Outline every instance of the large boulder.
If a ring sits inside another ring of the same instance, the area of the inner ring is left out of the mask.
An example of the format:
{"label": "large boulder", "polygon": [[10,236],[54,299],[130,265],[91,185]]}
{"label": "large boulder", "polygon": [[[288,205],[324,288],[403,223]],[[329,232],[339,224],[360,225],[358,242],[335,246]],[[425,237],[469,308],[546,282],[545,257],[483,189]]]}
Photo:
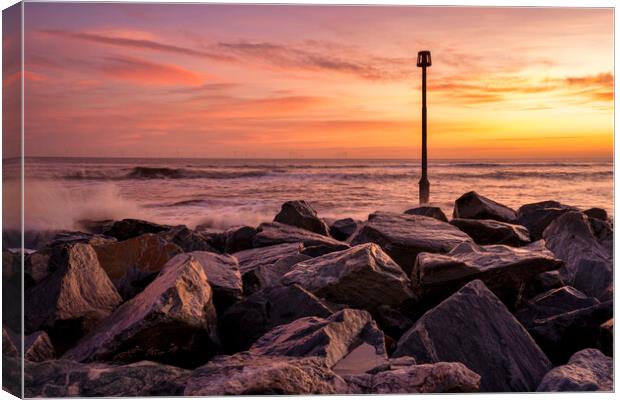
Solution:
{"label": "large boulder", "polygon": [[283,204],[279,213],[275,216],[274,221],[307,230],[318,234],[328,236],[329,234],[329,228],[323,219],[319,218],[316,211],[312,207],[310,204],[303,200],[297,200],[295,201],[288,201]]}
{"label": "large boulder", "polygon": [[576,353],[569,359],[568,364],[557,367],[547,373],[540,384],[537,389],[538,392],[560,392],[567,391],[571,392],[582,391],[613,391],[613,359],[606,356],[596,349],[585,349]]}
{"label": "large boulder", "polygon": [[528,229],[532,240],[540,240],[544,231],[554,220],[563,214],[570,211],[578,211],[578,209],[574,207],[565,205],[555,201],[544,201],[536,203],[527,204],[520,207],[517,212],[518,223],[524,226]]}
{"label": "large boulder", "polygon": [[239,353],[232,356],[218,356],[205,365],[193,371],[184,392],[184,396],[267,395],[341,394],[347,393],[348,387],[344,380],[326,367],[320,358],[306,358],[275,356],[257,356],[246,353]]}
{"label": "large boulder", "polygon": [[469,236],[457,228],[449,224],[430,217],[383,212],[377,212],[370,215],[368,220],[355,234],[350,241],[351,245],[356,245],[364,243],[376,243],[407,273],[411,272],[417,256],[420,252],[447,253],[462,242],[472,241]]}
{"label": "large boulder", "polygon": [[517,215],[514,210],[506,206],[492,200],[473,191],[461,195],[455,202],[453,214],[453,218],[457,218],[494,220],[513,224],[517,222]]}
{"label": "large boulder", "polygon": [[167,266],[155,280],[142,292],[124,304],[103,321],[74,347],[64,354],[63,358],[83,362],[110,361],[122,363],[128,363],[140,360],[157,361],[180,366],[194,367],[203,363],[219,350],[219,341],[216,334],[217,323],[216,312],[213,303],[213,293],[202,265],[193,258],[189,257]]}
{"label": "large boulder", "polygon": [[530,243],[530,238],[529,233],[525,227],[518,225],[492,220],[484,220],[455,218],[449,222],[469,235],[477,244],[483,245],[502,244],[510,246],[522,246]]}
{"label": "large boulder", "polygon": [[231,227],[224,232],[225,238],[224,248],[225,252],[230,254],[244,250],[251,249],[253,246],[253,239],[257,232],[256,227],[246,226],[239,226],[235,227]]}
{"label": "large boulder", "polygon": [[332,314],[332,310],[314,295],[297,285],[269,288],[256,292],[230,307],[219,319],[219,330],[223,345],[227,351],[232,353],[246,350],[264,334],[277,326],[289,323],[300,318],[312,316],[325,318]]}
{"label": "large boulder", "polygon": [[407,300],[413,297],[409,280],[398,265],[378,246],[372,243],[368,243],[353,247],[347,250],[336,252],[298,263],[282,279],[282,284],[291,284],[296,283],[318,296],[336,303],[348,305],[352,307],[373,310],[382,305],[398,306]]}
{"label": "large boulder", "polygon": [[181,248],[183,252],[201,251],[218,252],[218,250],[212,244],[209,238],[182,225],[181,225],[162,232],[159,235],[167,241],[175,244]]}
{"label": "large boulder", "polygon": [[582,211],[589,217],[594,219],[598,219],[603,221],[607,221],[608,219],[608,215],[605,209],[600,208],[596,207],[595,207]]}
{"label": "large boulder", "polygon": [[273,329],[260,338],[250,349],[250,353],[260,355],[306,357],[319,357],[324,359],[325,364],[339,374],[342,370],[351,373],[362,373],[384,363],[387,359],[384,336],[378,328],[368,312],[361,310],[344,309],[326,318],[314,317],[301,318],[285,325],[281,325]]}
{"label": "large boulder", "polygon": [[524,284],[542,272],[557,269],[563,265],[562,261],[555,258],[553,254],[541,244],[536,244],[524,247],[517,248],[501,245],[480,246],[473,243],[462,243],[446,254],[421,253],[418,257],[411,276],[413,289],[419,301],[431,306],[437,303],[456,291],[467,282],[477,279],[481,280],[512,309],[516,304]]}
{"label": "large boulder", "polygon": [[596,298],[589,297],[572,287],[568,286],[548,291],[537,296],[530,300],[516,311],[515,315],[520,322],[525,326],[531,326],[533,321],[548,318],[557,315],[576,310],[593,306],[600,303]]}
{"label": "large boulder", "polygon": [[341,247],[344,243],[330,237],[293,226],[277,222],[263,223],[257,227],[257,233],[253,239],[253,243],[254,247],[263,247],[286,243],[301,243],[307,247],[320,245]]}
{"label": "large boulder", "polygon": [[56,270],[44,279],[37,285],[25,291],[24,296],[24,325],[26,333],[45,330],[49,333],[57,351],[60,353],[86,333],[100,320],[107,316],[120,304],[122,300],[105,271],[101,268],[94,249],[90,245],[77,243],[64,246],[56,263]]}
{"label": "large boulder", "polygon": [[563,281],[588,295],[600,298],[605,295],[609,287],[613,282],[613,254],[605,247],[599,243],[593,232],[587,217],[584,213],[569,211],[554,220],[545,230],[543,234],[547,247],[559,258],[565,261],[566,265],[561,270]]}
{"label": "large boulder", "polygon": [[100,265],[106,272],[125,301],[131,298],[144,289],[157,275],[165,264],[173,257],[183,251],[178,245],[169,242],[157,235],[149,233],[118,242],[94,246]]}
{"label": "large boulder", "polygon": [[406,214],[413,215],[417,215],[431,217],[444,222],[448,222],[447,218],[443,211],[439,207],[425,206],[421,206],[415,208],[409,209],[404,212]]}
{"label": "large boulder", "polygon": [[119,397],[138,396],[142,397],[159,396],[165,396],[169,397],[182,395],[186,382],[189,377],[190,371],[172,366],[159,364],[148,361],[143,361],[123,366],[97,363],[91,364],[83,364],[67,360],[51,360],[43,362],[26,362],[25,367],[24,382],[25,398],[44,397],[66,398],[73,397]]}
{"label": "large boulder", "polygon": [[334,221],[330,224],[330,232],[331,236],[338,240],[345,241],[350,237],[351,237],[356,230],[358,226],[361,222],[355,220],[351,218],[345,218]]}
{"label": "large boulder", "polygon": [[56,358],[55,350],[48,335],[43,331],[38,331],[24,337],[24,358],[29,361],[37,362]]}
{"label": "large boulder", "polygon": [[113,237],[120,241],[122,241],[148,233],[158,233],[169,230],[171,227],[167,225],[162,225],[142,220],[132,219],[123,219],[123,220],[114,222],[109,228],[103,232],[104,235]]}
{"label": "large boulder", "polygon": [[399,340],[394,357],[409,355],[415,357],[419,363],[460,362],[482,377],[480,391],[534,391],[544,375],[551,367],[550,362],[531,337],[496,296],[479,279],[467,284],[456,293],[422,316],[406,334]]}

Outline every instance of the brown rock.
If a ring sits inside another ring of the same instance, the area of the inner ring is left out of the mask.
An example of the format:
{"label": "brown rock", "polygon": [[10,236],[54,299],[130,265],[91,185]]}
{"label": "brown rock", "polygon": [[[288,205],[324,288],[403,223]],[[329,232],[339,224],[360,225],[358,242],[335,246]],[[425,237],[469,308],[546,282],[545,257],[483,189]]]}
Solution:
{"label": "brown rock", "polygon": [[274,219],[274,222],[277,222],[293,226],[313,232],[325,236],[329,236],[329,228],[325,222],[317,216],[317,213],[310,204],[303,200],[297,200],[295,201],[288,201],[283,204],[281,210]]}
{"label": "brown rock", "polygon": [[464,194],[459,198],[455,202],[453,214],[453,218],[482,219],[488,219],[515,224],[517,221],[517,215],[515,211],[510,208],[472,191]]}

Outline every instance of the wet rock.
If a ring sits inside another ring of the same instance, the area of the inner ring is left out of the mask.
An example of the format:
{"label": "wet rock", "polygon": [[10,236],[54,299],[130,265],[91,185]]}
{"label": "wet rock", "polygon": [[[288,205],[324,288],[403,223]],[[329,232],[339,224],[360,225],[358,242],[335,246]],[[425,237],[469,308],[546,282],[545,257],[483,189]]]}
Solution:
{"label": "wet rock", "polygon": [[366,371],[384,363],[387,359],[384,337],[383,333],[379,330],[368,312],[361,310],[344,309],[326,318],[314,317],[307,317],[296,320],[288,324],[278,326],[264,335],[250,348],[249,353],[259,355],[307,357],[318,357],[323,358],[326,365],[333,368],[335,372],[344,371],[351,373]]}
{"label": "wet rock", "polygon": [[533,391],[544,375],[552,367],[547,358],[525,330],[501,302],[479,279],[467,284],[456,293],[422,316],[399,341],[394,357],[409,355],[415,357],[418,363],[460,362],[481,376],[480,391]]}
{"label": "wet rock", "polygon": [[408,330],[412,327],[413,321],[398,310],[386,305],[382,305],[377,308],[374,316],[380,329],[387,335],[396,340],[397,340]]}
{"label": "wet rock", "polygon": [[456,291],[467,282],[477,279],[481,280],[499,297],[510,307],[514,307],[518,299],[521,288],[526,282],[542,272],[557,269],[563,265],[562,261],[555,258],[551,252],[545,249],[542,244],[534,244],[526,247],[516,248],[503,245],[480,246],[472,243],[462,243],[447,254],[441,254],[421,253],[418,257],[412,275],[412,286],[419,301],[431,306],[437,303]]}
{"label": "wet rock", "polygon": [[347,392],[348,387],[344,380],[335,374],[323,364],[321,358],[305,358],[274,356],[253,356],[247,353],[239,353],[232,356],[220,356],[192,372],[184,392],[184,396],[262,395],[293,395],[316,394],[341,394]]}
{"label": "wet rock", "polygon": [[273,220],[276,222],[293,226],[325,236],[329,236],[329,228],[323,219],[319,218],[316,211],[312,207],[310,204],[303,200],[298,200],[294,201],[288,201],[283,204],[280,211]]}
{"label": "wet rock", "polygon": [[526,227],[530,234],[531,240],[538,240],[542,238],[543,231],[557,218],[568,211],[579,211],[575,207],[564,205],[556,201],[545,201],[541,202],[523,205],[517,210],[518,223]]}
{"label": "wet rock", "polygon": [[89,244],[71,244],[62,248],[61,255],[58,261],[56,270],[44,279],[36,286],[27,290],[24,295],[24,321],[26,333],[43,329],[49,332],[57,351],[61,352],[83,335],[97,322],[108,315],[120,304],[122,300],[109,278],[98,262],[95,251]]}
{"label": "wet rock", "polygon": [[606,221],[608,220],[608,215],[605,209],[594,207],[596,208],[591,208],[584,211],[585,212],[582,212],[590,218]]}
{"label": "wet rock", "polygon": [[253,248],[253,240],[258,230],[254,227],[248,226],[242,226],[240,227],[234,227],[229,229],[225,231],[225,252],[230,254],[249,249]]}
{"label": "wet rock", "polygon": [[613,356],[614,334],[613,336],[614,321],[613,317],[600,325],[600,335],[599,346],[596,346],[606,355],[611,357]]}
{"label": "wet rock", "polygon": [[178,226],[158,234],[167,241],[175,244],[181,248],[183,252],[202,251],[219,252],[215,247],[211,245],[209,239],[198,233],[189,229],[185,226]]}
{"label": "wet rock", "polygon": [[190,371],[167,365],[146,361],[121,366],[104,364],[83,364],[66,360],[52,360],[38,363],[28,361],[25,365],[24,388],[26,397],[54,397],[59,398],[78,397],[163,396],[169,397],[182,395],[185,384],[189,377]]}
{"label": "wet rock", "polygon": [[25,360],[37,362],[56,358],[56,353],[49,337],[44,331],[38,331],[29,335],[24,338],[24,347],[25,355],[24,354]]}
{"label": "wet rock", "polygon": [[212,297],[212,291],[202,265],[194,259],[190,257],[167,267],[145,290],[121,306],[75,346],[64,354],[63,358],[83,362],[110,361],[122,363],[129,363],[138,360],[148,360],[189,367],[200,365],[206,361],[219,350],[219,341],[216,334],[217,319]]}
{"label": "wet rock", "polygon": [[492,220],[463,219],[457,218],[450,221],[450,223],[469,235],[477,244],[483,245],[502,244],[515,247],[526,245],[530,243],[529,233],[526,228],[520,225],[511,224]]}
{"label": "wet rock", "polygon": [[425,206],[421,206],[415,208],[409,209],[404,212],[406,214],[413,215],[417,215],[430,217],[444,222],[448,222],[448,219],[444,213],[439,207]]}
{"label": "wet rock", "polygon": [[560,269],[562,278],[566,283],[591,296],[599,298],[604,295],[613,280],[613,256],[610,251],[599,243],[592,230],[587,218],[583,213],[570,211],[555,219],[545,230],[543,234],[547,247],[559,258],[565,261],[565,267]]}
{"label": "wet rock", "polygon": [[166,263],[173,257],[183,251],[180,247],[154,234],[146,234],[118,242],[94,246],[100,265],[106,272],[125,301],[131,298],[144,289],[155,277]]}
{"label": "wet rock", "polygon": [[350,241],[352,246],[369,242],[377,244],[408,274],[411,272],[417,256],[420,252],[447,253],[462,242],[472,241],[469,236],[450,224],[429,217],[382,212],[377,212],[370,215],[368,220],[355,234]]}
{"label": "wet rock", "polygon": [[333,302],[348,305],[352,307],[373,310],[382,304],[396,306],[413,297],[410,287],[410,281],[396,263],[375,244],[369,243],[353,247],[347,250],[333,253],[298,263],[282,279],[282,284],[291,284],[296,283],[318,296]]}
{"label": "wet rock", "polygon": [[559,392],[568,391],[572,392],[581,391],[613,391],[613,359],[604,355],[597,349],[584,349],[574,354],[569,360],[567,365],[563,365],[555,368],[547,373],[540,384],[537,389],[538,392]]}
{"label": "wet rock", "polygon": [[326,317],[332,314],[332,310],[314,295],[297,285],[268,288],[253,294],[230,307],[220,318],[220,336],[227,352],[236,352],[246,350],[263,335],[277,326],[289,323],[300,318],[311,316]]}
{"label": "wet rock", "polygon": [[253,247],[263,247],[286,243],[301,243],[307,247],[323,245],[328,246],[342,246],[343,242],[338,241],[332,238],[303,229],[276,222],[259,224],[257,231],[258,231],[253,240]]}
{"label": "wet rock", "polygon": [[103,232],[103,235],[115,237],[117,240],[122,241],[148,233],[154,234],[169,230],[171,226],[157,224],[146,221],[134,219],[123,219],[123,220],[115,222],[109,229]]}
{"label": "wet rock", "polygon": [[485,220],[489,219],[513,224],[517,222],[517,215],[515,211],[508,207],[494,201],[473,191],[461,195],[455,202],[453,214],[453,218],[477,219],[481,219]]}
{"label": "wet rock", "polygon": [[360,222],[355,220],[351,218],[345,218],[334,221],[330,224],[329,231],[332,237],[338,240],[345,241],[350,237],[351,237],[356,230]]}

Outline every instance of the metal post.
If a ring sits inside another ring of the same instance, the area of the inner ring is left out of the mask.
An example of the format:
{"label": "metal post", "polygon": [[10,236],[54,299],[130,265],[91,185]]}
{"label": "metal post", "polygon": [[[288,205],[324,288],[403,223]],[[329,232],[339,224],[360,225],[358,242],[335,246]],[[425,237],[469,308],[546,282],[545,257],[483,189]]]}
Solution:
{"label": "metal post", "polygon": [[418,67],[422,67],[422,134],[421,177],[419,183],[419,201],[420,205],[427,204],[429,203],[430,191],[430,183],[427,174],[427,119],[426,96],[426,68],[431,65],[430,51],[422,51],[418,53]]}

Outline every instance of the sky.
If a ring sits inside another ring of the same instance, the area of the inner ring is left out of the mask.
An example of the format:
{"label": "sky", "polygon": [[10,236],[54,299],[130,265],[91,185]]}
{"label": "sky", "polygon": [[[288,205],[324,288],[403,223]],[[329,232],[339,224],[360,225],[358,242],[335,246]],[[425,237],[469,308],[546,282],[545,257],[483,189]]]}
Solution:
{"label": "sky", "polygon": [[[421,72],[415,62],[418,50],[431,50],[433,64],[428,70],[428,142],[430,159],[567,158],[613,157],[613,13],[612,9],[312,6],[168,4],[91,4],[25,3],[25,115],[26,155],[34,156],[326,158],[419,158],[421,135]],[[15,84],[6,73],[2,80],[5,87]]]}

